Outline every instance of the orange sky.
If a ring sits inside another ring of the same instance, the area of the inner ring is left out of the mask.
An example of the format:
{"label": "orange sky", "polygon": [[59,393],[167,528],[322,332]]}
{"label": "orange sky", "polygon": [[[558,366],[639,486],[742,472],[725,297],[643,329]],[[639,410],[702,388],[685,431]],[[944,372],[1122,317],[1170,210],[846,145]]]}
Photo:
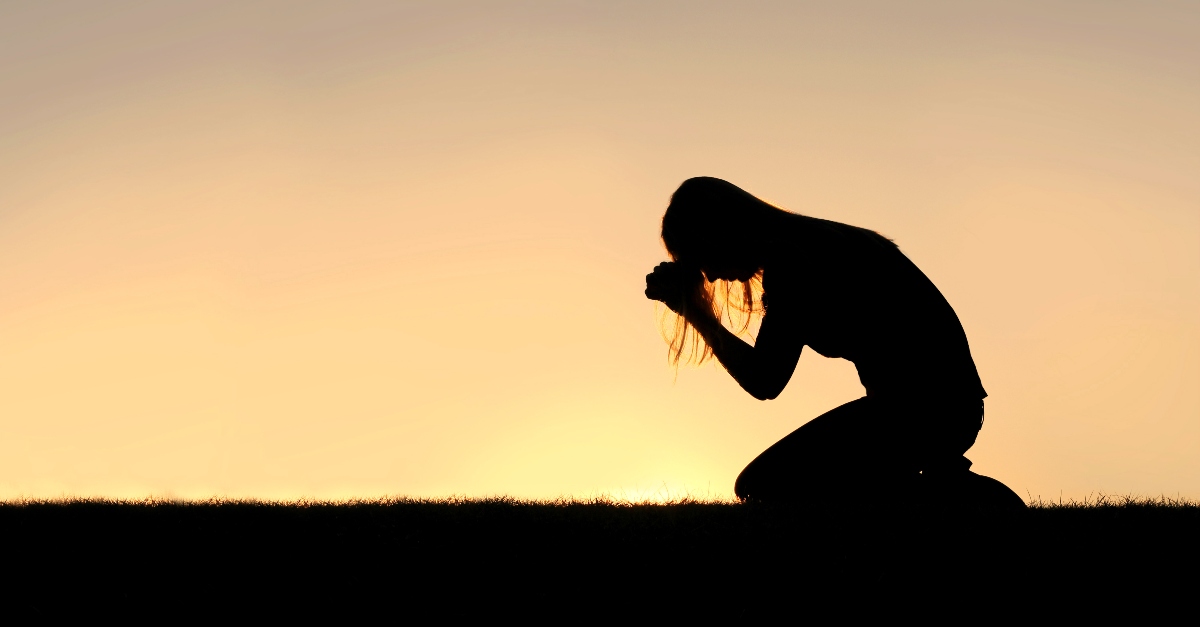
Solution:
{"label": "orange sky", "polygon": [[1200,11],[1190,3],[919,3],[211,2],[3,3],[0,12],[0,498],[58,496],[327,498],[442,495],[731,497],[734,477],[755,454],[810,418],[862,393],[851,364],[806,352],[788,389],[776,401],[755,402],[715,365],[671,371],[642,278],[664,255],[655,230],[670,193],[687,176],[718,175],[793,211],[876,229],[894,239],[942,290],[962,318],[989,397],[985,427],[969,458],[1024,496],[1078,497],[1097,492],[1200,497]]}

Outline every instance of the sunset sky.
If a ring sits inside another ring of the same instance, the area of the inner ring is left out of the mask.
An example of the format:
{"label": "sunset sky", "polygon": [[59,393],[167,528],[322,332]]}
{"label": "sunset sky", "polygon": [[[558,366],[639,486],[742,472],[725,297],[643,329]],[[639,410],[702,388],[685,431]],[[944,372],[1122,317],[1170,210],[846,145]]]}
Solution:
{"label": "sunset sky", "polygon": [[[0,498],[65,496],[319,498],[467,495],[731,498],[735,475],[759,452],[809,419],[863,393],[852,364],[805,352],[789,386],[776,401],[756,402],[717,366],[669,368],[657,308],[642,295],[645,274],[666,256],[656,231],[670,194],[688,176],[717,175],[791,211],[875,229],[894,239],[943,291],[963,322],[988,396],[985,428],[968,458],[1026,498],[1115,494],[1200,496],[1200,6],[1190,2],[446,2],[5,2],[0,5]],[[729,238],[760,237],[730,224]]]}

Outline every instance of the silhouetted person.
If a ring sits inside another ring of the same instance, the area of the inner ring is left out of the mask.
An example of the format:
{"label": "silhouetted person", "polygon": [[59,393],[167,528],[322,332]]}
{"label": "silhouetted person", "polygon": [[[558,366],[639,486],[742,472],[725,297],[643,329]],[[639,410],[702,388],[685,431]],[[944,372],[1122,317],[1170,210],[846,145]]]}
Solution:
{"label": "silhouetted person", "polygon": [[[673,195],[662,221],[662,238],[672,261],[660,263],[647,278],[646,297],[660,301],[683,318],[671,346],[676,363],[690,333],[705,357],[711,352],[745,391],[759,400],[775,399],[790,380],[805,345],[826,357],[842,357],[854,363],[867,395],[811,420],[763,452],[738,476],[734,491],[742,500],[826,502],[869,500],[914,494],[936,484],[948,495],[982,491],[1015,507],[1021,500],[997,482],[971,473],[964,454],[974,443],[983,421],[985,391],[971,356],[965,332],[953,309],[931,281],[889,240],[873,231],[781,210],[721,179],[701,177],[686,180]],[[764,315],[753,346],[727,329],[719,320],[723,307],[737,308],[724,282],[741,282],[742,307],[760,307]],[[750,286],[761,280],[762,298],[756,302]]]}

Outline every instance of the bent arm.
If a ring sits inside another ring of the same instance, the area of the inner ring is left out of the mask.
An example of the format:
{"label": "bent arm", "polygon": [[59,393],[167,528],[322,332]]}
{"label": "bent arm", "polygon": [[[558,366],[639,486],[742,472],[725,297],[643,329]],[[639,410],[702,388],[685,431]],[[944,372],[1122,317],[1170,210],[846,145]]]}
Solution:
{"label": "bent arm", "polygon": [[697,316],[688,320],[698,330],[723,366],[745,391],[758,400],[772,400],[781,393],[793,374],[803,347],[803,342],[784,325],[774,324],[769,314],[764,319],[754,346],[749,344],[731,332],[712,316]]}

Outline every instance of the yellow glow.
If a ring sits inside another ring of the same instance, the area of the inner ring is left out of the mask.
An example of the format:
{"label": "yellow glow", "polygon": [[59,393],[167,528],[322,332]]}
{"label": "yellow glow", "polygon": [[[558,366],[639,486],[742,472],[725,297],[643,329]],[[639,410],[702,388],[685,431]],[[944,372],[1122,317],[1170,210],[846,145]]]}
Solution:
{"label": "yellow glow", "polygon": [[909,3],[770,5],[454,5],[363,1],[344,3],[25,4],[0,6],[0,494],[1,496],[345,498],[396,495],[614,496],[621,498],[729,497],[736,474],[755,454],[807,420],[862,393],[851,365],[806,353],[789,388],[775,402],[754,402],[716,366],[670,371],[652,305],[642,297],[643,277],[665,255],[655,233],[669,193],[689,175],[718,175],[794,211],[873,228],[891,237],[936,282],[960,314],[988,392],[986,427],[970,455],[979,471],[1003,479],[1023,495],[1080,497],[1094,491],[1200,497],[1200,110],[1198,12],[1188,7],[1102,7],[1089,3]]}

